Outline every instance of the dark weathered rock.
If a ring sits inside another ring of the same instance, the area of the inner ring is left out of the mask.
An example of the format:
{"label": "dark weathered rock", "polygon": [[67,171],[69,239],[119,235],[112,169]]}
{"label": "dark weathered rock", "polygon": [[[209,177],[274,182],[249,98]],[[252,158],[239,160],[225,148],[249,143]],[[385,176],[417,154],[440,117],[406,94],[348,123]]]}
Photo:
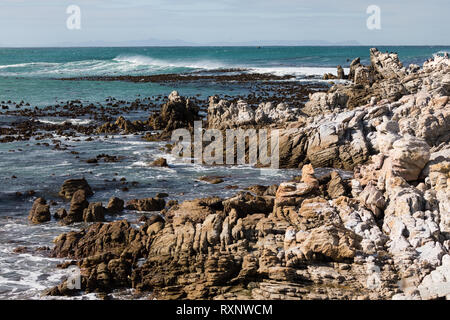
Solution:
{"label": "dark weathered rock", "polygon": [[149,118],[149,122],[155,130],[162,130],[167,135],[171,134],[172,131],[179,128],[192,128],[194,121],[198,120],[202,117],[198,116],[199,108],[195,105],[190,100],[180,96],[175,90],[168,96],[168,102],[162,106],[161,111],[159,115],[153,115]]}
{"label": "dark weathered rock", "polygon": [[60,220],[65,219],[63,218],[67,217],[67,211],[63,208],[58,209],[55,213],[54,216],[55,219]]}
{"label": "dark weathered rock", "polygon": [[91,188],[85,179],[81,179],[71,179],[64,181],[64,182],[59,192],[59,195],[67,199],[72,199],[73,194],[78,190],[84,190],[87,197],[93,195],[92,189]]}
{"label": "dark weathered rock", "polygon": [[124,208],[124,200],[121,199],[116,197],[111,197],[109,200],[109,201],[106,208],[108,214],[117,214],[122,212]]}
{"label": "dark weathered rock", "polygon": [[204,181],[209,183],[212,184],[218,184],[224,182],[223,177],[215,176],[203,176],[199,178],[200,181]]}
{"label": "dark weathered rock", "polygon": [[28,220],[35,224],[43,223],[51,220],[50,208],[45,199],[41,198],[39,198],[34,201],[32,208],[29,213]]}
{"label": "dark weathered rock", "polygon": [[83,221],[83,217],[84,209],[88,208],[89,204],[89,203],[86,199],[86,193],[85,191],[80,189],[73,194],[72,199],[70,205],[70,209],[67,215],[63,220],[65,224],[69,224]]}
{"label": "dark weathered rock", "polygon": [[150,164],[150,166],[157,167],[168,167],[168,164],[166,159],[164,158],[159,158],[155,160]]}
{"label": "dark weathered rock", "polygon": [[84,209],[83,214],[83,221],[88,222],[100,222],[105,221],[105,208],[103,207],[101,202],[97,202],[95,203],[90,203],[88,207],[89,208]]}
{"label": "dark weathered rock", "polygon": [[344,68],[343,70],[342,66],[338,65],[337,68],[337,79],[343,79],[347,78],[345,76]]}
{"label": "dark weathered rock", "polygon": [[128,210],[147,211],[159,211],[165,208],[165,200],[162,198],[147,198],[145,199],[134,199],[127,202],[126,207]]}

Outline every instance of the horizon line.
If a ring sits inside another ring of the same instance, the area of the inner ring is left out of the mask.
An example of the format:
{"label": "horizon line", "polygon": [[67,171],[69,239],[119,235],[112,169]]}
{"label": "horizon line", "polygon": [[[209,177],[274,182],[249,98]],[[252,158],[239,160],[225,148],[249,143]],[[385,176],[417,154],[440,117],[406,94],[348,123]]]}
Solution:
{"label": "horizon line", "polygon": [[285,44],[273,45],[197,45],[192,45],[125,45],[94,45],[90,46],[88,45],[53,46],[4,46],[0,45],[0,49],[34,49],[38,48],[47,49],[80,48],[155,48],[160,47],[160,48],[183,47],[255,47],[259,48],[266,47],[387,47],[391,46],[398,47],[450,47],[450,44],[404,44],[400,45],[390,44],[315,44],[307,45],[309,44],[289,45]]}

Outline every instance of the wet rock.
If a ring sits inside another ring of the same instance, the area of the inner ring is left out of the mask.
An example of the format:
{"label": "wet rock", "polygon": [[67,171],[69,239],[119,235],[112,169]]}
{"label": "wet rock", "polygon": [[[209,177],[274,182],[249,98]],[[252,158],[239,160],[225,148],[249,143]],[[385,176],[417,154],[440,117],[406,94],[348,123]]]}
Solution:
{"label": "wet rock", "polygon": [[167,193],[157,193],[155,197],[158,198],[165,198],[169,197],[169,194]]}
{"label": "wet rock", "polygon": [[67,211],[63,208],[61,208],[57,210],[54,215],[54,218],[58,220],[61,220],[67,217]]}
{"label": "wet rock", "polygon": [[166,159],[164,158],[159,158],[157,159],[150,164],[150,166],[157,167],[167,167],[169,166]]}
{"label": "wet rock", "polygon": [[147,198],[145,199],[135,199],[131,200],[126,203],[126,209],[130,210],[143,211],[159,211],[165,208],[165,200],[162,198]]}
{"label": "wet rock", "polygon": [[114,123],[110,122],[105,123],[97,128],[96,132],[98,133],[115,134],[113,133],[133,134],[133,133],[146,131],[151,129],[146,121],[142,121],[138,120],[132,122],[132,121],[126,119],[122,116],[119,116]]}
{"label": "wet rock", "polygon": [[33,223],[36,224],[43,223],[51,220],[50,208],[45,199],[41,198],[39,198],[34,201],[32,208],[29,213],[28,220]]}
{"label": "wet rock", "polygon": [[200,120],[200,116],[198,115],[199,109],[192,101],[179,95],[177,91],[172,91],[168,97],[168,102],[162,106],[160,114],[151,116],[149,122],[155,130],[162,130],[166,133],[171,134],[172,131],[180,128],[184,128],[188,129],[193,127],[193,121]]}
{"label": "wet rock", "polygon": [[203,176],[199,178],[200,181],[204,181],[209,183],[212,184],[218,184],[224,182],[223,177],[215,176]]}
{"label": "wet rock", "polygon": [[300,115],[300,110],[297,108],[293,108],[284,103],[280,103],[276,106],[272,102],[262,103],[254,110],[246,101],[240,100],[235,103],[224,100],[219,100],[218,96],[212,96],[209,100],[208,114],[207,119],[209,128],[223,129],[239,127],[240,126],[259,125],[277,123],[283,123],[289,121],[296,121]]}
{"label": "wet rock", "polygon": [[[50,254],[55,257],[65,257],[75,259],[91,258],[93,263],[97,262],[102,262],[110,256],[115,257],[126,256],[124,250],[130,253],[132,257],[139,257],[145,249],[141,241],[141,236],[138,230],[133,229],[128,222],[123,220],[112,222],[107,224],[99,223],[95,223],[87,229],[81,231],[64,233],[59,236],[54,240],[55,246]],[[84,262],[89,264],[89,260]]]}
{"label": "wet rock", "polygon": [[80,189],[73,194],[70,205],[70,209],[67,215],[64,219],[63,221],[65,224],[69,224],[83,221],[83,218],[84,210],[88,208],[89,204],[89,203],[86,199],[86,194],[85,190]]}
{"label": "wet rock", "polygon": [[107,205],[106,208],[108,214],[118,214],[122,212],[124,208],[124,202],[122,199],[115,197],[111,197],[109,200]]}
{"label": "wet rock", "polygon": [[86,222],[100,222],[105,221],[105,208],[103,207],[101,202],[97,202],[95,203],[90,203],[88,207],[89,208],[84,209],[83,214],[83,221]]}
{"label": "wet rock", "polygon": [[78,190],[80,190],[80,189],[85,191],[86,196],[90,196],[93,195],[92,189],[91,188],[85,179],[84,178],[82,179],[71,179],[64,181],[64,182],[59,192],[59,195],[67,199],[72,199],[73,194]]}
{"label": "wet rock", "polygon": [[337,68],[337,79],[346,79],[345,73],[343,68],[341,67],[343,66],[338,65]]}

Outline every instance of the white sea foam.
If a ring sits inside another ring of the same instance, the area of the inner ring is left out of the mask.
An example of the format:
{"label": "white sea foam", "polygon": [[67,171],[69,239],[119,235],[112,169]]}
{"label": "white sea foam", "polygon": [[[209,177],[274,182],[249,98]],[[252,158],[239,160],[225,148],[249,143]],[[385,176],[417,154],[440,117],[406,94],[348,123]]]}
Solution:
{"label": "white sea foam", "polygon": [[92,122],[92,120],[88,119],[74,119],[58,120],[40,119],[38,119],[39,122],[49,124],[53,124],[58,125],[66,123],[70,123],[74,125],[83,125],[88,124]]}
{"label": "white sea foam", "polygon": [[223,68],[227,66],[222,63],[214,61],[209,60],[191,61],[172,61],[157,59],[151,57],[139,55],[120,55],[112,60],[120,62],[125,62],[129,63],[133,65],[146,66],[153,66],[159,68],[182,68],[205,69],[214,69]]}
{"label": "white sea foam", "polygon": [[[225,68],[243,68],[255,73],[269,73],[281,76],[286,75],[293,75],[301,77],[310,75],[321,76],[326,73],[331,73],[336,75],[336,68],[332,67],[254,67],[246,65],[234,65],[226,63],[222,61],[202,59],[198,60],[181,60],[179,59],[167,60],[141,55],[137,55],[121,54],[110,60],[85,60],[60,63],[37,62],[6,65],[0,65],[0,75],[37,76],[84,76],[107,75],[154,74],[172,72],[185,72],[197,70],[211,70]],[[348,74],[349,68],[344,69]]]}
{"label": "white sea foam", "polygon": [[26,63],[14,64],[4,65],[0,65],[0,69],[15,68],[31,67],[35,66],[42,67],[49,67],[61,65],[58,63],[39,62],[33,62],[31,63]]}
{"label": "white sea foam", "polygon": [[[280,76],[288,75],[303,76],[322,76],[327,73],[331,73],[332,74],[337,75],[337,69],[329,67],[262,67],[260,68],[252,68],[250,72],[259,73],[268,73]],[[349,68],[344,68],[345,73],[349,74]]]}

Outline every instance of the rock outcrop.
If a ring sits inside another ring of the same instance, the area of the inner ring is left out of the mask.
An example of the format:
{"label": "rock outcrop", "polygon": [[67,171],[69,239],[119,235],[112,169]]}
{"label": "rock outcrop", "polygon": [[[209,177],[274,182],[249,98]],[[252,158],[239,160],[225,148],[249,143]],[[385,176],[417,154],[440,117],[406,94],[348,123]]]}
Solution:
{"label": "rock outcrop", "polygon": [[[384,53],[372,49],[370,66],[362,66],[358,58],[351,63],[349,79],[355,83],[334,85],[327,93],[314,94],[304,110],[310,117],[288,108],[262,105],[255,110],[242,101],[235,104],[212,97],[208,111],[208,127],[220,129],[261,125],[284,129],[280,136],[280,161],[283,167],[303,168],[301,177],[270,187],[255,186],[226,199],[214,197],[191,200],[165,207],[165,199],[153,198],[129,201],[126,208],[141,211],[161,211],[141,220],[143,224],[135,227],[125,221],[94,224],[82,231],[66,233],[55,239],[54,256],[73,258],[82,271],[82,290],[108,292],[116,288],[131,287],[142,293],[149,292],[158,299],[435,299],[450,297],[450,209],[449,84],[449,60],[445,57],[437,57],[425,63],[423,68],[403,67],[396,54]],[[83,191],[77,191],[73,196],[69,216],[78,216],[90,211]],[[64,283],[50,290],[48,294],[70,294]],[[319,176],[316,167],[334,167],[331,173]],[[351,179],[345,178],[336,167],[354,171]],[[187,103],[172,96],[181,106]]]}
{"label": "rock outcrop", "polygon": [[209,128],[222,129],[260,125],[265,125],[273,123],[283,123],[289,121],[296,121],[300,114],[299,108],[291,108],[283,103],[276,105],[270,102],[260,104],[255,110],[244,101],[240,99],[236,104],[225,100],[219,100],[218,96],[214,96],[209,98],[210,104],[208,108],[207,122]]}
{"label": "rock outcrop", "polygon": [[78,190],[80,190],[80,189],[85,191],[86,196],[90,196],[93,195],[92,189],[84,178],[80,179],[71,179],[64,181],[64,182],[59,192],[59,195],[67,199],[72,199],[73,194]]}
{"label": "rock outcrop", "polygon": [[34,201],[32,208],[29,213],[28,220],[34,224],[38,224],[46,222],[51,220],[50,208],[45,199],[41,198],[39,198]]}
{"label": "rock outcrop", "polygon": [[142,120],[131,121],[126,119],[122,116],[119,116],[115,122],[108,122],[104,124],[97,128],[96,133],[115,134],[120,133],[127,134],[131,134],[150,130],[151,128],[148,123],[148,121],[140,121]]}
{"label": "rock outcrop", "polygon": [[170,137],[173,130],[181,128],[192,129],[194,121],[200,120],[199,109],[192,101],[179,95],[177,91],[173,91],[168,97],[168,101],[162,106],[159,114],[155,114],[150,117],[148,123],[156,130],[162,130],[164,134]]}
{"label": "rock outcrop", "polygon": [[145,199],[135,199],[127,201],[126,206],[127,209],[129,210],[144,211],[148,212],[153,211],[159,211],[165,208],[165,200],[162,198],[147,198]]}

